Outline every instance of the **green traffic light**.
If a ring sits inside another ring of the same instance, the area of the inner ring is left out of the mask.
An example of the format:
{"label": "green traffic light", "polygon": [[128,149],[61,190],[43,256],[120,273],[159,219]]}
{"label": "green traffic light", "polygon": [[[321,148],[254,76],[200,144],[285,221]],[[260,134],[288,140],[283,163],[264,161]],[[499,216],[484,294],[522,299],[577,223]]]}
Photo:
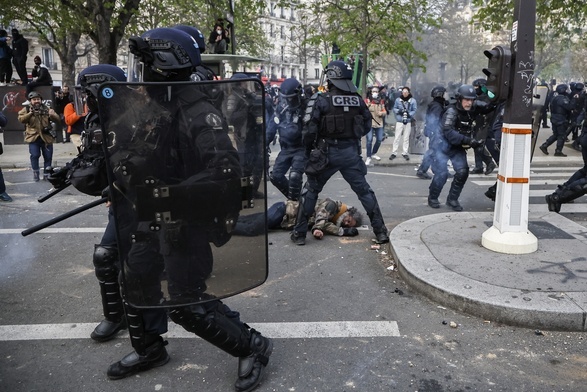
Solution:
{"label": "green traffic light", "polygon": [[482,92],[483,92],[488,95],[489,98],[491,99],[495,98],[495,94],[489,90],[487,88],[485,85],[482,85],[481,88]]}

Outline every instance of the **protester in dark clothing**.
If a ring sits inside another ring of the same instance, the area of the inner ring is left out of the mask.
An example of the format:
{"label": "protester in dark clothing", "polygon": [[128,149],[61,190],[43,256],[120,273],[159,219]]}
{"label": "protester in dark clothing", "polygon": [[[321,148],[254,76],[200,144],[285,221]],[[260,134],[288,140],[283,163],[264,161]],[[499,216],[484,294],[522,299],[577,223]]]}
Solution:
{"label": "protester in dark clothing", "polygon": [[4,85],[11,82],[13,70],[12,69],[11,58],[12,60],[12,51],[11,47],[7,44],[8,35],[6,31],[2,29],[0,32],[0,85]]}
{"label": "protester in dark clothing", "polygon": [[[0,201],[9,202],[13,201],[13,199],[8,195],[6,191],[6,187],[2,171],[0,166]],[[0,111],[0,127],[4,127],[7,123],[7,119],[4,114]]]}
{"label": "protester in dark clothing", "polygon": [[26,67],[27,56],[29,49],[28,44],[28,40],[22,35],[21,35],[17,29],[12,29],[12,43],[13,57],[12,61],[15,69],[23,85],[27,85],[29,81],[27,72]]}
{"label": "protester in dark clothing", "polygon": [[27,96],[32,91],[38,86],[51,86],[53,83],[53,81],[48,68],[43,64],[41,59],[39,56],[35,56],[34,61],[35,65],[33,69],[31,74],[34,80],[26,85],[26,92]]}

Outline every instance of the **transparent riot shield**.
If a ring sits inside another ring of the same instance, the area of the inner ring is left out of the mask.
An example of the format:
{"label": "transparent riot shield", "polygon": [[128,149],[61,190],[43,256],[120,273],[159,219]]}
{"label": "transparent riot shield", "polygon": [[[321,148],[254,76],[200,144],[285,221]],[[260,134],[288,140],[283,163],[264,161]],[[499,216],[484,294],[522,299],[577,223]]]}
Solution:
{"label": "transparent riot shield", "polygon": [[182,306],[231,296],[261,285],[266,279],[268,272],[267,234],[250,237],[232,236],[232,230],[240,216],[260,212],[266,214],[266,205],[264,101],[262,83],[257,79],[242,79],[235,81],[168,83],[108,83],[101,86],[98,99],[109,172],[110,192],[116,222],[122,271],[123,296],[133,307],[142,308]]}

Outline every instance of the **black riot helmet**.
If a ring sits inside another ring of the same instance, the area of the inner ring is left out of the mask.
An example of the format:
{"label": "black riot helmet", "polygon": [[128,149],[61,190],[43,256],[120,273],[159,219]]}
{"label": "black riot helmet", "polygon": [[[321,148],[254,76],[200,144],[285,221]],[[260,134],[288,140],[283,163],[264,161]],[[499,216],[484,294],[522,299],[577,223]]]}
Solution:
{"label": "black riot helmet", "polygon": [[465,99],[470,99],[474,100],[478,97],[477,96],[475,89],[472,85],[463,85],[458,88],[458,89],[455,95],[457,109],[461,110],[465,110],[464,109],[462,105],[462,100]]}
{"label": "black riot helmet", "polygon": [[300,106],[303,89],[301,83],[297,79],[293,78],[289,78],[282,81],[281,88],[279,94],[280,99],[284,100],[290,106],[294,108]]}
{"label": "black riot helmet", "polygon": [[564,84],[560,84],[556,87],[555,92],[562,95],[567,93],[568,87],[569,89],[568,85]]}
{"label": "black riot helmet", "polygon": [[352,83],[353,72],[350,66],[342,61],[331,61],[327,66],[324,71],[327,81],[331,83],[336,87],[344,91],[351,92],[356,92],[357,90],[356,86]]}
{"label": "black riot helmet", "polygon": [[126,76],[123,70],[116,66],[109,64],[99,64],[88,67],[81,71],[78,77],[74,92],[74,106],[78,115],[82,115],[84,112],[83,103],[86,102],[90,111],[95,112],[97,111],[97,101],[98,91],[100,84],[110,81],[126,81]]}
{"label": "black riot helmet", "polygon": [[183,31],[173,28],[158,28],[145,32],[139,37],[129,37],[129,50],[132,55],[129,58],[129,81],[153,81],[157,82],[176,81],[188,81],[192,73],[201,62],[199,45],[191,35]]}
{"label": "black riot helmet", "polygon": [[475,99],[477,98],[475,90],[473,86],[471,85],[463,85],[458,88],[455,97],[458,100],[462,100],[463,98],[468,99]]}
{"label": "black riot helmet", "polygon": [[[200,53],[204,53],[206,47],[205,42],[204,36],[200,30],[196,27],[189,26],[185,25],[178,25],[171,27],[185,32],[191,36],[196,42],[200,51]],[[190,80],[194,81],[211,80],[217,79],[215,73],[209,68],[202,64],[196,66],[196,68],[194,72],[190,75]]]}
{"label": "black riot helmet", "polygon": [[435,86],[431,91],[431,97],[434,98],[444,98],[444,94],[446,93],[446,88],[442,86]]}
{"label": "black riot helmet", "polygon": [[194,27],[186,25],[176,25],[171,28],[177,29],[183,31],[187,33],[194,38],[197,44],[201,54],[204,52],[206,48],[205,43],[205,39],[203,33],[196,27]]}

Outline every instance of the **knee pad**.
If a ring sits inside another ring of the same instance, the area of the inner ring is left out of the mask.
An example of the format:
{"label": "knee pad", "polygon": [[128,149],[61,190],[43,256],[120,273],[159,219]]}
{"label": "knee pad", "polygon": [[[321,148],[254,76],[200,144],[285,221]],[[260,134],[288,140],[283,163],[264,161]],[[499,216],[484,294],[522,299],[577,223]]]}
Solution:
{"label": "knee pad", "polygon": [[97,278],[102,281],[111,280],[117,280],[119,271],[118,260],[118,250],[116,247],[112,246],[95,245],[93,256],[93,262]]}
{"label": "knee pad", "polygon": [[289,178],[289,193],[288,197],[293,200],[298,200],[300,196],[302,186],[303,178],[302,173],[295,171],[291,171]]}
{"label": "knee pad", "polygon": [[459,184],[464,185],[464,184],[468,178],[469,174],[469,169],[467,168],[463,168],[456,171],[454,176],[454,180],[453,181]]}
{"label": "knee pad", "polygon": [[289,186],[288,181],[285,176],[277,177],[273,176],[272,172],[269,176],[269,179],[272,184],[286,197],[288,197],[289,190]]}

